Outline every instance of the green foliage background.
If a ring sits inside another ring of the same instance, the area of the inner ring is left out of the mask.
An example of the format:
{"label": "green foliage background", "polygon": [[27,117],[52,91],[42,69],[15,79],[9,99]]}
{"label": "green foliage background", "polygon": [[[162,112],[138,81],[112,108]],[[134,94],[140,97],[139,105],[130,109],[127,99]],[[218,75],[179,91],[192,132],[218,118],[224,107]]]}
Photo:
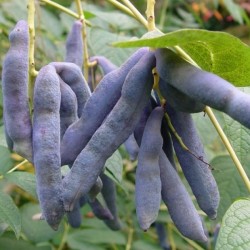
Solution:
{"label": "green foliage background", "polygon": [[[131,162],[123,146],[106,162],[106,174],[116,182],[118,194],[117,204],[123,225],[123,230],[119,232],[112,232],[98,219],[94,218],[90,208],[86,206],[82,208],[83,222],[80,229],[71,229],[65,220],[57,232],[52,231],[45,222],[32,220],[32,216],[40,212],[35,189],[35,180],[33,166],[27,162],[16,171],[8,171],[24,160],[21,157],[8,151],[3,132],[2,107],[1,103],[0,116],[0,249],[38,249],[42,250],[53,249],[86,249],[90,250],[109,249],[124,249],[130,245],[132,250],[156,250],[160,248],[154,226],[146,234],[139,229],[135,216],[134,193],[134,177],[136,162]],[[218,184],[221,196],[221,201],[217,221],[211,221],[200,211],[209,234],[209,245],[202,245],[188,240],[182,237],[172,223],[165,206],[163,204],[157,221],[165,223],[170,241],[178,249],[215,249],[215,234],[216,226],[221,223],[224,215],[232,203],[240,197],[247,197],[249,194],[233,164],[207,116],[201,113],[193,115],[210,162],[214,169],[213,173]],[[204,38],[199,37],[201,33],[179,31],[183,33],[179,37],[172,33],[167,35],[166,42],[159,38],[155,38],[157,43],[167,46],[180,45],[205,69],[222,75],[237,86],[244,86],[243,91],[249,92],[250,80],[250,62],[249,47],[227,34],[214,35],[204,30]],[[102,55],[108,58],[116,65],[120,65],[137,48],[113,48],[112,43],[133,39],[142,36],[146,31],[137,21],[115,9],[104,1],[85,1],[84,6],[85,14],[93,26],[88,28],[88,46],[90,55]],[[36,10],[36,49],[35,56],[37,69],[52,61],[63,61],[65,52],[65,40],[73,22],[73,18],[51,7],[40,4]],[[156,8],[157,23],[163,32],[173,31],[182,28],[207,28],[216,26],[205,22],[182,1],[169,1],[169,8],[161,10],[164,1],[158,1]],[[1,0],[0,5],[0,71],[4,56],[9,47],[8,34],[18,20],[27,18],[26,1],[13,0],[7,1]],[[250,140],[250,131],[220,112],[215,112],[216,116],[231,142],[248,175],[250,174],[249,158]],[[241,12],[240,7],[231,1],[227,1],[227,7],[224,11],[236,18],[232,26],[240,28],[249,22],[247,16]],[[61,4],[74,10],[76,5],[70,1],[56,1]],[[145,1],[133,1],[143,14],[145,7]],[[213,67],[208,63],[211,58],[211,52],[220,63]],[[154,40],[144,43],[141,39],[136,46],[153,45]],[[222,234],[219,238],[221,243],[226,239]],[[240,70],[232,73],[232,69],[236,67]],[[130,43],[124,43],[125,46],[131,45],[134,41]],[[223,49],[224,55],[217,53]],[[198,37],[203,43],[197,42]],[[248,41],[244,36],[244,42]],[[0,102],[2,97],[0,92]],[[226,67],[227,71],[223,72]]]}

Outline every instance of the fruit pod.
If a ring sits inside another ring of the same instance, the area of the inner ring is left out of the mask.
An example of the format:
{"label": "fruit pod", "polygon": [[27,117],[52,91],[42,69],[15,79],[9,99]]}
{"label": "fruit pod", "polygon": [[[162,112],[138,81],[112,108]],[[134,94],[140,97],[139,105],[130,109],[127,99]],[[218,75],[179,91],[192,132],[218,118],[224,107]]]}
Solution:
{"label": "fruit pod", "polygon": [[156,107],[151,113],[147,121],[143,134],[139,151],[138,158],[138,163],[136,171],[135,195],[136,207],[136,212],[138,221],[141,228],[146,232],[150,226],[157,218],[160,206],[161,198],[161,185],[159,163],[159,155],[162,149],[163,141],[161,134],[161,128],[162,120],[164,113],[163,107]]}
{"label": "fruit pod", "polygon": [[47,65],[40,70],[35,82],[34,95],[34,106],[33,129],[33,144],[34,156],[33,158],[35,167],[36,175],[37,191],[39,200],[45,219],[52,228],[56,230],[64,214],[63,202],[61,198],[62,192],[62,183],[60,155],[60,105],[61,99],[59,78],[55,70],[51,65]]}
{"label": "fruit pod", "polygon": [[171,250],[171,247],[168,241],[167,234],[167,232],[163,223],[159,222],[156,222],[155,225],[156,232],[158,237],[159,243],[162,249],[165,250]]}
{"label": "fruit pod", "polygon": [[105,75],[111,72],[112,71],[117,69],[118,67],[106,58],[107,57],[101,56],[92,56],[94,57],[90,57],[90,62],[92,62],[96,61],[99,67],[101,68],[103,75]]}
{"label": "fruit pod", "polygon": [[105,202],[113,217],[113,219],[111,220],[104,221],[107,226],[112,230],[116,231],[121,229],[121,223],[119,219],[118,214],[116,202],[116,195],[117,197],[116,189],[114,181],[104,174],[102,173],[100,176],[101,179],[103,183],[103,187],[101,192],[103,196]]}
{"label": "fruit pod", "polygon": [[75,228],[79,228],[81,226],[82,220],[82,215],[80,210],[80,206],[79,202],[77,203],[76,204],[74,208],[71,212],[65,214],[67,215],[68,223],[69,223],[71,227]]}
{"label": "fruit pod", "polygon": [[172,86],[161,78],[159,80],[159,88],[162,95],[167,101],[174,109],[182,112],[195,113],[199,112],[204,111],[205,107],[205,105],[191,98]]}
{"label": "fruit pod", "polygon": [[84,108],[80,119],[70,126],[70,127],[66,132],[62,140],[61,145],[61,150],[62,164],[72,164],[76,158],[91,138],[95,132],[103,122],[106,117],[110,112],[116,103],[119,99],[121,95],[121,91],[123,83],[127,75],[130,70],[146,52],[148,50],[146,48],[142,48],[136,52],[119,68],[115,70],[104,76],[88,100]]}
{"label": "fruit pod", "polygon": [[78,65],[81,69],[83,65],[83,47],[82,28],[82,22],[78,20],[73,23],[70,33],[68,35],[66,42],[66,52],[65,61],[68,62]]}
{"label": "fruit pod", "polygon": [[99,202],[100,201],[96,198],[92,200],[88,200],[88,204],[89,204],[94,214],[98,219],[103,220],[113,220],[113,216],[109,210],[108,208],[103,207],[103,205]]}
{"label": "fruit pod", "polygon": [[157,64],[157,70],[161,78],[177,89],[196,101],[200,102],[213,108],[224,112],[248,128],[250,128],[250,95],[246,94],[235,87],[230,83],[216,75],[202,70],[190,64],[178,56],[170,50],[166,49],[157,49],[155,53]]}
{"label": "fruit pod", "polygon": [[102,181],[100,177],[98,177],[95,183],[91,188],[88,194],[88,199],[91,201],[95,199],[96,197],[101,191],[103,187],[103,185]]}
{"label": "fruit pod", "polygon": [[139,150],[139,148],[134,136],[134,133],[132,133],[124,143],[125,148],[129,155],[129,157],[131,161],[135,161],[137,158]]}
{"label": "fruit pod", "polygon": [[57,73],[65,83],[66,83],[71,87],[75,94],[76,95],[78,108],[77,111],[78,117],[80,117],[82,113],[82,111],[85,105],[91,94],[91,92],[85,79],[79,67],[77,67],[74,63],[60,62],[53,62],[49,64],[55,67]]}
{"label": "fruit pod", "polygon": [[159,161],[162,189],[161,193],[162,195],[162,199],[168,208],[169,213],[175,225],[182,235],[190,239],[202,242],[206,242],[207,238],[205,234],[203,229],[202,222],[188,193],[177,173],[167,158],[163,151],[162,151],[160,155]]}
{"label": "fruit pod", "polygon": [[77,99],[75,94],[68,84],[67,85],[60,77],[60,89],[61,95],[60,114],[60,123],[61,139],[64,134],[67,128],[74,122],[78,119],[77,112]]}
{"label": "fruit pod", "polygon": [[[10,47],[3,62],[2,80],[3,102],[3,113],[6,133],[8,137],[6,142],[11,145],[13,141],[13,150],[25,158],[32,162],[32,129],[29,106],[28,99],[28,59],[29,31],[28,25],[26,21],[20,20],[16,25],[9,35]],[[8,138],[12,140],[8,142]]]}
{"label": "fruit pod", "polygon": [[129,72],[122,88],[121,97],[103,123],[96,131],[86,146],[77,157],[69,173],[65,177],[63,181],[64,189],[64,206],[66,211],[70,211],[74,205],[74,202],[81,196],[86,194],[93,185],[100,174],[104,166],[106,161],[128,137],[134,130],[143,109],[146,105],[150,97],[153,82],[152,69],[155,64],[155,60],[153,52],[147,52]]}
{"label": "fruit pod", "polygon": [[194,123],[190,114],[176,111],[169,105],[167,105],[167,111],[174,127],[176,131],[181,138],[184,143],[188,148],[190,152],[182,148],[180,144],[177,140],[175,136],[171,134],[176,155],[180,164],[184,174],[197,200],[199,206],[211,219],[215,219],[217,214],[217,210],[219,203],[219,193],[217,185],[215,180],[209,167],[206,163],[207,161],[203,146],[196,129]]}

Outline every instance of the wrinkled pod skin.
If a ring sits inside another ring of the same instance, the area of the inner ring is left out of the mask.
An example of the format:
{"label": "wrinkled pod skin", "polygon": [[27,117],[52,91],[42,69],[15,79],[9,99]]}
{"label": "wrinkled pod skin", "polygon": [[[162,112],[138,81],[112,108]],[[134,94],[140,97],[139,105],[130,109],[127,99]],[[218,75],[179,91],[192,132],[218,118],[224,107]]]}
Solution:
{"label": "wrinkled pod skin", "polygon": [[104,207],[97,198],[93,199],[88,199],[88,203],[90,206],[94,214],[98,219],[103,220],[112,220],[114,219],[112,214],[111,213],[109,209]]}
{"label": "wrinkled pod skin", "polygon": [[164,113],[163,107],[156,107],[151,113],[146,123],[143,134],[139,151],[138,158],[138,164],[136,170],[135,196],[136,210],[137,217],[140,227],[146,232],[150,226],[157,218],[160,206],[161,198],[161,183],[160,176],[159,159],[159,155],[162,149],[163,141],[161,134],[161,128],[162,120]]}
{"label": "wrinkled pod skin", "polygon": [[103,183],[103,187],[101,191],[103,197],[107,207],[110,211],[113,217],[113,219],[111,220],[104,220],[105,224],[112,230],[116,231],[121,229],[121,223],[119,219],[118,214],[116,200],[117,193],[116,192],[116,187],[114,181],[107,176],[103,173],[100,176],[101,179]]}
{"label": "wrinkled pod skin", "polygon": [[[202,143],[200,139],[194,123],[192,118],[190,114],[176,111],[169,105],[167,105],[167,112],[176,131],[181,138],[184,143],[188,148],[194,155],[183,149],[173,134],[171,134],[175,151],[179,162],[185,176],[195,196],[199,206],[211,219],[215,219],[217,214],[217,210],[219,203],[220,198],[218,188],[216,182],[208,165],[203,162],[208,162],[206,157]],[[204,161],[201,161],[195,157],[201,158]]]}
{"label": "wrinkled pod skin", "polygon": [[159,162],[161,179],[162,185],[162,189],[161,193],[162,195],[162,199],[168,208],[169,213],[173,222],[182,235],[188,238],[193,240],[202,242],[206,242],[207,240],[200,217],[186,189],[173,166],[171,164],[166,156],[162,150],[160,155]]}
{"label": "wrinkled pod skin", "polygon": [[135,139],[134,134],[133,132],[124,143],[125,148],[128,153],[129,157],[131,161],[135,161],[137,158],[139,150],[139,147]]}
{"label": "wrinkled pod skin", "polygon": [[22,156],[32,162],[32,129],[29,106],[28,99],[28,60],[29,32],[28,24],[25,21],[21,20],[16,25],[9,35],[10,47],[3,61],[2,81],[3,101],[3,112],[7,143],[8,143],[9,147]]}
{"label": "wrinkled pod skin", "polygon": [[78,119],[77,112],[77,99],[75,94],[68,84],[67,85],[60,77],[60,89],[61,95],[60,114],[60,124],[61,130],[60,128],[61,134],[61,139],[68,127]]}
{"label": "wrinkled pod skin", "polygon": [[[187,237],[204,242],[207,240],[203,230],[202,223],[189,195],[184,186],[175,169],[169,161],[165,154],[163,150],[161,150],[159,158],[160,175],[162,187],[161,191],[162,199],[167,206],[168,206],[168,210],[173,221],[181,233]],[[145,125],[149,116],[152,111],[152,100],[144,110],[141,115],[140,122],[138,123],[134,133],[139,146],[141,143],[142,137]],[[190,214],[192,216],[185,217]],[[192,227],[189,226],[192,225]]]}
{"label": "wrinkled pod skin", "polygon": [[66,52],[65,61],[68,62],[78,65],[81,69],[83,65],[83,59],[84,57],[83,52],[83,48],[82,29],[82,22],[78,20],[73,23],[71,30],[68,35],[67,37],[66,44]]}
{"label": "wrinkled pod skin", "polygon": [[106,161],[128,137],[133,131],[140,117],[141,112],[146,105],[150,97],[153,82],[152,69],[155,64],[155,60],[153,52],[148,51],[129,72],[123,85],[120,98],[106,119],[96,131],[87,144],[77,157],[70,171],[63,180],[64,192],[64,207],[66,211],[72,210],[76,201],[83,195],[87,193],[93,185],[100,174],[104,166]]}
{"label": "wrinkled pod skin", "polygon": [[87,83],[79,67],[73,63],[65,62],[53,62],[49,64],[51,65],[55,68],[57,73],[61,78],[64,82],[68,84],[74,92],[76,96],[77,100],[78,109],[77,110],[78,117],[82,116],[81,115],[85,105],[91,94],[91,92]]}
{"label": "wrinkled pod skin", "polygon": [[230,83],[216,75],[197,68],[176,55],[175,53],[167,49],[157,49],[155,53],[157,63],[156,67],[159,74],[162,79],[186,95],[198,102],[200,102],[213,108],[224,112],[248,128],[250,128],[250,95],[246,94],[235,87]]}
{"label": "wrinkled pod skin", "polygon": [[155,227],[158,238],[159,243],[162,249],[165,250],[171,250],[171,247],[168,240],[167,233],[166,229],[165,228],[164,223],[160,222],[155,222]]}
{"label": "wrinkled pod skin", "polygon": [[112,71],[117,69],[118,67],[106,58],[107,57],[101,56],[92,56],[94,57],[90,57],[90,62],[92,62],[96,61],[98,65],[101,69],[103,73],[103,75],[105,75],[111,72]]}
{"label": "wrinkled pod skin", "polygon": [[205,105],[191,98],[180,91],[161,78],[159,80],[159,88],[162,95],[167,101],[174,109],[182,112],[195,113],[204,111],[205,107]]}
{"label": "wrinkled pod skin", "polygon": [[34,154],[33,161],[35,166],[37,189],[38,196],[44,217],[48,224],[55,230],[57,230],[59,224],[64,214],[64,209],[61,194],[62,196],[62,179],[61,172],[60,149],[60,105],[61,101],[60,86],[60,82],[55,70],[51,65],[47,65],[40,70],[35,82],[34,95],[34,105],[33,128],[33,146]]}
{"label": "wrinkled pod skin", "polygon": [[106,117],[110,112],[116,103],[119,99],[121,95],[121,90],[125,79],[127,75],[130,70],[147,51],[147,48],[142,48],[133,54],[122,66],[106,75],[102,79],[86,103],[80,118],[79,120],[70,126],[63,137],[61,144],[61,150],[62,164],[72,164],[91,138],[95,132],[103,122]]}

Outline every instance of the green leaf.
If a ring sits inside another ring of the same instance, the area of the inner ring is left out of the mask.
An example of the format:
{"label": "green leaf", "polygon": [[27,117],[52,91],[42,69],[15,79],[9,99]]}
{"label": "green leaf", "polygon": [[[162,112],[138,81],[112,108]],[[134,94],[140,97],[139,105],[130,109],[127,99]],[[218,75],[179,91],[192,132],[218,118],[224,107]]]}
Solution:
{"label": "green leaf", "polygon": [[68,238],[68,239],[67,243],[70,248],[70,249],[79,250],[85,249],[90,250],[103,250],[103,246],[98,246],[97,244],[93,244],[84,242],[84,239],[79,237],[77,238],[72,237]]}
{"label": "green leaf", "polygon": [[242,200],[235,201],[230,207],[223,218],[220,231],[218,237],[215,249],[218,250],[229,250],[238,249],[236,250],[250,249],[250,199],[240,199]]}
{"label": "green leaf", "polygon": [[1,146],[0,144],[0,175],[3,175],[9,171],[13,166],[13,161],[11,157],[11,154],[7,147]]}
{"label": "green leaf", "polygon": [[9,174],[5,175],[5,178],[10,182],[20,187],[37,199],[36,186],[36,184],[35,175],[27,172],[16,171]]}
{"label": "green leaf", "polygon": [[131,41],[115,43],[113,45],[125,48],[126,47],[142,47],[147,46],[157,48],[179,46],[190,55],[195,62],[203,69],[214,73],[229,81],[236,86],[250,86],[250,48],[239,39],[227,33],[202,30],[188,29],[183,29],[150,39],[139,39]]}
{"label": "green leaf", "polygon": [[217,219],[220,220],[234,200],[238,198],[243,196],[247,196],[249,193],[242,180],[234,164],[229,156],[217,156],[217,157],[213,159],[210,163],[214,169],[213,174],[216,180],[219,190],[221,199],[218,211]]}
{"label": "green leaf", "polygon": [[116,41],[120,41],[122,40],[129,39],[129,37],[127,37],[116,34],[106,31],[102,29],[95,28],[91,28],[88,32],[88,45],[92,52],[91,54],[94,55],[99,55],[104,56],[107,58],[116,65],[120,65],[136,50],[134,49],[126,49],[126,50],[118,48],[114,49],[111,44]]}
{"label": "green leaf", "polygon": [[159,246],[151,244],[148,242],[142,240],[138,240],[132,243],[134,244],[132,246],[134,247],[131,249],[136,250],[142,250],[140,249],[147,250],[159,250],[163,249]]}
{"label": "green leaf", "polygon": [[21,231],[21,219],[20,214],[18,209],[14,203],[12,199],[9,195],[0,192],[0,221],[8,224],[15,233],[16,237],[19,238]]}
{"label": "green leaf", "polygon": [[36,243],[43,242],[47,241],[51,239],[56,235],[62,232],[62,225],[61,228],[60,226],[58,231],[56,231],[52,230],[44,220],[33,220],[32,217],[37,214],[41,213],[41,210],[39,205],[37,204],[33,204],[29,203],[24,205],[20,208],[20,212],[22,220],[22,231],[28,239],[32,242]]}
{"label": "green leaf", "polygon": [[108,170],[109,174],[108,174],[110,177],[110,173],[111,174],[113,178],[111,179],[115,179],[116,182],[121,183],[122,180],[123,166],[122,158],[118,150],[116,150],[110,158],[108,158],[105,164],[106,170]]}
{"label": "green leaf", "polygon": [[228,10],[230,14],[231,14],[234,20],[241,24],[243,24],[242,12],[243,10],[240,6],[239,4],[234,3],[234,1],[230,0],[224,0],[224,5]]}
{"label": "green leaf", "polygon": [[85,229],[83,230],[74,232],[68,235],[68,242],[77,241],[81,241],[94,244],[112,244],[125,245],[126,241],[126,240],[124,236],[121,232],[117,232],[109,230],[88,229],[87,229]]}

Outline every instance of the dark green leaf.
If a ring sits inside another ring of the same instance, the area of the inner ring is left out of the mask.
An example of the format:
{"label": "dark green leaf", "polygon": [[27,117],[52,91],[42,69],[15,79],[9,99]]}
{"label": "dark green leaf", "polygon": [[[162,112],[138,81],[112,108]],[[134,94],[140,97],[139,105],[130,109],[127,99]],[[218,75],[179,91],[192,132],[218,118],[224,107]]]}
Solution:
{"label": "dark green leaf", "polygon": [[[21,231],[21,219],[20,214],[18,209],[14,203],[12,199],[9,195],[0,192],[0,222],[3,222],[8,224],[15,233],[16,237],[19,238]],[[1,246],[0,248],[1,250]]]}
{"label": "dark green leaf", "polygon": [[10,151],[5,147],[0,145],[0,175],[3,175],[7,173],[13,166],[13,160],[12,160]]}

